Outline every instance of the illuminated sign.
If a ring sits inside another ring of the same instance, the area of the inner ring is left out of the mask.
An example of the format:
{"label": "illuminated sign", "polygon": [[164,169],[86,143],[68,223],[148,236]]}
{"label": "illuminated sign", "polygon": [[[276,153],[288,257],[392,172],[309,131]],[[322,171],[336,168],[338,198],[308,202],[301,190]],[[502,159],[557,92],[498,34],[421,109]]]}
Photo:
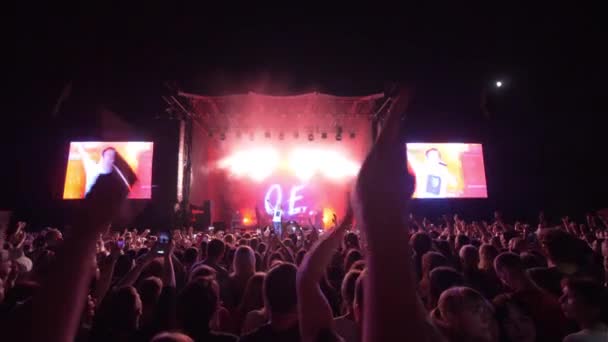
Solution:
{"label": "illuminated sign", "polygon": [[[272,184],[266,192],[264,202],[265,212],[273,216],[276,209],[282,209],[283,199],[283,191],[280,184]],[[304,198],[303,194],[301,194],[301,190],[306,186],[303,185],[296,185],[291,188],[287,202],[288,208],[286,214],[290,216],[305,213],[307,208],[306,206],[296,206],[296,203]]]}

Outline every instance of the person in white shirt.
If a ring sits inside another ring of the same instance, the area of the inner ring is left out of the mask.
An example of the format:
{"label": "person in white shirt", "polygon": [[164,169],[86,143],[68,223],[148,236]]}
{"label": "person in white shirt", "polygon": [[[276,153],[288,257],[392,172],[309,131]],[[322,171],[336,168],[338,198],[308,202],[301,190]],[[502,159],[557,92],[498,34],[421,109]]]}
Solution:
{"label": "person in white shirt", "polygon": [[456,182],[453,176],[450,174],[446,163],[442,161],[440,153],[436,148],[430,148],[425,153],[425,161],[422,163],[417,163],[415,158],[408,156],[408,161],[412,167],[415,173],[416,183],[416,197],[421,198],[439,198],[446,197],[448,184],[453,184]]}
{"label": "person in white shirt", "polygon": [[566,342],[583,342],[608,341],[608,326],[606,321],[608,320],[608,295],[605,288],[600,284],[588,279],[568,279],[563,288],[563,294],[560,300],[563,311],[567,318],[574,319],[582,330],[566,336],[563,341]]}
{"label": "person in white shirt", "polygon": [[277,204],[277,206],[273,208],[273,217],[272,219],[274,231],[276,235],[280,238],[282,237],[282,216],[283,212],[281,206],[281,204]]}

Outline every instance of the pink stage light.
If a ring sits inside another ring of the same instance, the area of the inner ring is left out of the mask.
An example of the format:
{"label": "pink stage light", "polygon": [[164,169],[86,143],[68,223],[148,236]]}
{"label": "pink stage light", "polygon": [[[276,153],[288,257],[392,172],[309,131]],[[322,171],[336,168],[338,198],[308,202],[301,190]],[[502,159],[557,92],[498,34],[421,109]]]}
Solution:
{"label": "pink stage light", "polygon": [[308,149],[295,149],[291,151],[288,160],[288,167],[298,179],[305,182],[309,180],[314,176],[317,171],[317,156],[315,155],[315,151]]}
{"label": "pink stage light", "polygon": [[360,166],[356,163],[348,159],[341,154],[334,151],[323,151],[323,153],[319,153],[320,157],[319,164],[319,169],[322,174],[329,179],[337,181],[354,177],[358,174]]}
{"label": "pink stage light", "polygon": [[357,175],[360,165],[350,160],[341,153],[334,150],[320,149],[310,149],[300,148],[292,151],[289,156],[289,167],[296,177],[302,181],[307,181],[317,174],[321,174],[325,177],[331,180],[338,181],[350,178]]}
{"label": "pink stage light", "polygon": [[277,168],[279,164],[279,154],[277,150],[271,147],[262,147],[258,148],[254,148],[238,151],[228,157],[221,160],[218,165],[220,168],[227,169],[236,177],[247,177],[257,182],[261,182],[273,173]]}
{"label": "pink stage light", "polygon": [[267,146],[238,150],[229,156],[221,160],[218,165],[220,168],[228,170],[233,176],[240,178],[249,178],[257,182],[262,181],[281,169],[292,174],[299,180],[303,182],[308,182],[315,176],[320,175],[332,181],[342,181],[355,177],[359,170],[360,164],[349,159],[345,154],[335,150],[319,148],[297,148],[281,153],[274,147]]}

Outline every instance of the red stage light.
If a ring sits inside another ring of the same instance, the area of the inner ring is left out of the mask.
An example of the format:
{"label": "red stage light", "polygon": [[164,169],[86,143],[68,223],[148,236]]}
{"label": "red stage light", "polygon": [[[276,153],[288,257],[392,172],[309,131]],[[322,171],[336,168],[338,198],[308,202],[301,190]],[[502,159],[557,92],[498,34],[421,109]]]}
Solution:
{"label": "red stage light", "polygon": [[326,229],[331,227],[332,220],[335,213],[331,208],[323,208],[323,214],[322,221]]}

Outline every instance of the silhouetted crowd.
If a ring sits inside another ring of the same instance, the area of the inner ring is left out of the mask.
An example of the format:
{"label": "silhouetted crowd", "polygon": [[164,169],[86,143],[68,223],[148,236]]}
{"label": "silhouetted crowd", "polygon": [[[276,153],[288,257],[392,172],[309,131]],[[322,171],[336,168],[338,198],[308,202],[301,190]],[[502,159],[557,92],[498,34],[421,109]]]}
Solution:
{"label": "silhouetted crowd", "polygon": [[[127,230],[100,234],[96,242],[96,258],[90,265],[94,269],[76,339],[80,341],[234,341],[239,338],[244,341],[297,341],[301,339],[299,306],[302,300],[310,300],[310,311],[315,315],[314,299],[308,298],[306,283],[323,296],[331,321],[330,330],[318,332],[329,336],[320,340],[360,341],[367,251],[359,232],[336,222],[334,229],[325,231],[309,226],[290,225],[283,229],[289,232],[280,239],[269,228],[260,233],[230,234],[174,230],[169,248],[160,255],[158,238],[147,231]],[[544,220],[535,228],[523,223],[508,224],[497,214],[493,223],[465,222],[456,215],[452,218],[444,217],[437,222],[409,220],[411,257],[420,305],[426,308],[430,322],[446,340],[557,341],[608,341],[608,305],[606,291],[608,264],[607,221],[600,216],[588,216],[585,224],[578,224],[565,217],[559,226],[549,228]],[[48,228],[38,233],[27,232],[23,222],[4,240],[0,268],[0,321],[7,323],[28,309],[28,304],[49,272],[63,240],[62,231]],[[330,247],[325,240],[340,239]],[[388,265],[395,272],[407,272]]]}

